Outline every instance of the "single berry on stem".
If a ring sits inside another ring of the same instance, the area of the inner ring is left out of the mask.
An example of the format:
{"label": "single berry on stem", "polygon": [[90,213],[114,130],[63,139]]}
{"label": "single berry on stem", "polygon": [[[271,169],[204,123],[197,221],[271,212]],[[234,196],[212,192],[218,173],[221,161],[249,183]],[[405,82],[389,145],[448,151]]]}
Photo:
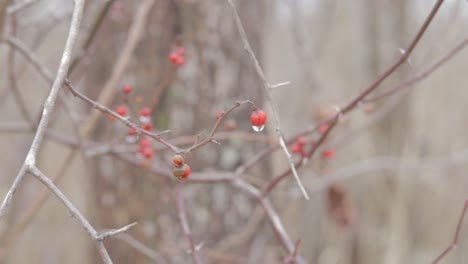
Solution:
{"label": "single berry on stem", "polygon": [[122,92],[126,95],[130,94],[132,92],[132,88],[131,86],[127,84],[128,85],[124,85],[122,88]]}
{"label": "single berry on stem", "polygon": [[125,116],[127,113],[127,107],[124,105],[120,105],[116,107],[115,111],[118,115],[122,116]]}
{"label": "single berry on stem", "polygon": [[151,119],[150,117],[151,115],[151,109],[148,107],[144,107],[139,110],[139,121],[142,123],[149,123]]}
{"label": "single berry on stem", "polygon": [[215,115],[216,119],[217,120],[221,118],[224,114],[224,112],[222,111],[216,111]]}
{"label": "single berry on stem", "polygon": [[254,131],[259,132],[263,130],[267,119],[267,115],[266,114],[263,110],[257,109],[252,112],[250,118],[251,124]]}
{"label": "single berry on stem", "polygon": [[300,146],[304,146],[306,143],[306,141],[304,137],[302,136],[301,136],[296,139],[296,143]]}
{"label": "single berry on stem", "polygon": [[177,167],[177,166],[173,168],[173,174],[176,178],[177,180],[182,181],[186,179],[187,179],[191,172],[191,171],[190,167],[186,164],[181,165],[183,166]]}
{"label": "single berry on stem", "polygon": [[128,133],[127,131],[128,136],[135,136],[137,134],[137,130],[135,128],[131,127],[128,129]]}
{"label": "single berry on stem", "polygon": [[190,176],[191,170],[190,165],[189,167],[186,163],[185,165],[185,169],[183,174],[182,177],[184,179],[188,178],[189,174]]}
{"label": "single berry on stem", "polygon": [[326,149],[322,151],[322,154],[323,158],[324,158],[328,160],[333,159],[335,156],[335,151],[332,149]]}
{"label": "single berry on stem", "polygon": [[176,53],[175,52],[171,52],[168,56],[168,60],[173,64],[177,64],[176,63],[180,56]]}
{"label": "single berry on stem", "polygon": [[151,109],[148,107],[142,107],[139,111],[139,115],[141,116],[148,117],[151,115]]}
{"label": "single berry on stem", "polygon": [[185,162],[184,157],[182,155],[176,154],[175,156],[174,154],[172,161],[174,166],[179,167],[186,163]]}
{"label": "single berry on stem", "polygon": [[147,159],[151,159],[153,155],[154,152],[153,151],[151,148],[143,148],[141,152],[143,156]]}
{"label": "single berry on stem", "polygon": [[174,63],[175,65],[179,67],[184,65],[185,63],[185,59],[182,57],[180,56],[179,55]]}
{"label": "single berry on stem", "polygon": [[151,142],[150,141],[148,138],[142,138],[139,142],[140,149],[144,149],[149,147]]}
{"label": "single berry on stem", "polygon": [[153,130],[153,126],[152,123],[148,122],[147,123],[143,123],[142,126],[144,130],[149,132]]}
{"label": "single berry on stem", "polygon": [[292,144],[291,147],[291,152],[294,154],[302,155],[303,149],[302,151],[302,146],[296,142]]}

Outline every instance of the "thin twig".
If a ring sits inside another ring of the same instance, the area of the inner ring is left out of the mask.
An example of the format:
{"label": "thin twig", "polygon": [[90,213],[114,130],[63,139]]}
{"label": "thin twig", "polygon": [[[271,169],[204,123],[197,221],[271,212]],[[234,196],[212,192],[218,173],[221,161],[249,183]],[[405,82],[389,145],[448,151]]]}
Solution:
{"label": "thin twig", "polygon": [[442,259],[453,249],[457,246],[459,235],[460,234],[464,218],[468,209],[468,200],[465,200],[464,206],[461,213],[453,239],[451,243],[432,263],[433,264],[437,264]]}
{"label": "thin twig", "polygon": [[236,22],[237,28],[239,32],[244,48],[247,52],[252,60],[256,71],[262,82],[270,108],[274,116],[275,123],[276,127],[275,130],[278,137],[279,145],[281,146],[291,168],[291,170],[300,189],[305,198],[309,201],[309,197],[300,179],[294,164],[294,160],[288,150],[284,138],[284,136],[281,130],[279,117],[275,106],[273,100],[271,93],[271,86],[266,79],[264,74],[254,53],[250,45],[235,6],[231,0],[227,0],[234,14]]}
{"label": "thin twig", "polygon": [[183,153],[185,154],[193,151],[209,143],[214,141],[214,136],[225,117],[235,109],[242,105],[243,104],[248,103],[254,105],[250,100],[246,100],[241,102],[236,102],[233,106],[221,114],[221,115],[217,120],[211,131],[207,137],[201,141],[188,148],[179,151],[179,153]]}
{"label": "thin twig", "polygon": [[193,263],[197,264],[201,264],[202,263],[195,245],[188,222],[187,217],[185,206],[184,195],[183,193],[181,184],[179,184],[176,188],[176,205],[182,231],[184,235],[189,243],[189,245],[190,253],[192,257]]}
{"label": "thin twig", "polygon": [[152,260],[157,263],[160,263],[167,264],[167,263],[161,255],[141,242],[136,239],[132,236],[128,234],[122,233],[124,234],[120,234],[115,237],[116,238],[123,241],[129,245],[136,250]]}
{"label": "thin twig", "polygon": [[407,80],[397,84],[387,89],[382,92],[363,100],[363,102],[371,102],[379,100],[383,98],[391,95],[403,89],[410,87],[415,84],[423,80],[436,70],[447,62],[468,45],[468,38],[466,38],[454,48],[441,58],[435,63],[419,74]]}
{"label": "thin twig", "polygon": [[71,217],[75,218],[82,226],[85,230],[91,237],[95,243],[102,258],[103,262],[107,264],[111,264],[112,262],[108,253],[104,246],[102,241],[98,239],[98,235],[95,229],[91,225],[88,221],[78,210],[68,198],[57,188],[53,182],[38,169],[35,165],[28,166],[28,171],[32,174],[50,190],[65,206],[69,210]]}
{"label": "thin twig", "polygon": [[127,225],[123,227],[122,228],[109,230],[97,235],[96,238],[96,239],[101,241],[109,237],[115,236],[128,231],[131,228],[137,225],[137,222],[133,222],[133,223]]}

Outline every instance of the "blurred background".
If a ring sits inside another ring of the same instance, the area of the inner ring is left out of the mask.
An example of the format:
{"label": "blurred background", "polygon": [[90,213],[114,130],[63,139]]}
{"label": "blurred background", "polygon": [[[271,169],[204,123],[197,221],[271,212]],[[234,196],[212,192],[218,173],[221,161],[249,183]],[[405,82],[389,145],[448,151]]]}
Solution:
{"label": "blurred background", "polygon": [[[467,196],[468,128],[468,115],[463,114],[468,98],[466,88],[468,51],[461,51],[439,69],[420,82],[374,103],[364,103],[341,118],[324,144],[298,172],[312,199],[304,200],[291,174],[267,194],[291,239],[299,242],[298,253],[309,263],[331,264],[338,263],[431,263],[452,241]],[[197,134],[206,136],[216,120],[216,113],[229,108],[237,101],[249,99],[269,113],[266,131],[254,134],[249,123],[250,107],[243,105],[232,112],[221,126],[217,139],[221,144],[209,144],[185,156],[194,177],[231,173],[276,141],[274,121],[260,80],[239,36],[232,11],[226,1],[212,0],[95,0],[86,2],[83,21],[69,77],[80,91],[112,108],[125,103],[133,110],[146,106],[153,107],[151,118],[155,131],[171,130],[162,137],[180,146],[191,146]],[[335,105],[343,106],[398,60],[428,15],[436,1],[372,0],[345,1],[329,0],[237,0],[236,6],[252,47],[270,83],[291,82],[272,91],[285,137],[291,138],[316,122],[333,114]],[[75,204],[98,230],[117,228],[133,222],[139,223],[127,233],[104,242],[114,263],[192,263],[187,240],[181,230],[176,207],[176,180],[159,175],[170,170],[171,151],[154,142],[154,156],[148,160],[139,159],[127,138],[125,126],[94,110],[64,89],[49,126],[49,133],[40,149],[38,165]],[[261,206],[254,199],[225,182],[209,184],[193,184],[189,181],[182,185],[189,223],[202,263],[280,263],[289,254],[282,246]],[[102,263],[88,235],[55,197],[46,198],[48,191],[32,177],[27,176],[7,214],[0,222],[0,263]],[[13,48],[2,41],[0,48],[0,193],[3,198],[24,160],[31,143],[35,124],[51,85]],[[4,34],[21,40],[55,75],[69,29],[73,1],[45,0],[0,0],[0,18]],[[422,73],[467,37],[468,5],[465,1],[447,0],[407,62],[380,86],[380,91]],[[260,190],[289,166],[283,152],[276,151],[240,177]],[[457,246],[439,263],[465,263],[468,258],[467,221],[462,225]],[[181,47],[185,50],[185,64],[177,68],[168,61],[168,54]],[[122,96],[121,87],[127,84],[134,88],[128,97]],[[126,158],[102,147],[117,146]],[[319,138],[316,132],[305,137],[308,144]],[[72,147],[70,141],[81,143]]]}

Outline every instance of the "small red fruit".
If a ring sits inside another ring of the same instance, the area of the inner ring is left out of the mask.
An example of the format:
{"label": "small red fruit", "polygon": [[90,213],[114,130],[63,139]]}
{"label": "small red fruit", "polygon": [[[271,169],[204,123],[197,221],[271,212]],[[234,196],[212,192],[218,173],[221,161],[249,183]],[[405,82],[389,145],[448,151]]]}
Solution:
{"label": "small red fruit", "polygon": [[175,60],[174,64],[179,67],[185,64],[185,59],[183,57],[179,56],[177,56],[176,61]]}
{"label": "small red fruit", "polygon": [[190,175],[191,171],[190,165],[189,167],[186,163],[185,165],[185,170],[182,176],[183,179],[189,178],[187,177]]}
{"label": "small red fruit", "polygon": [[123,116],[125,116],[127,113],[127,107],[123,105],[120,105],[116,107],[115,111],[118,115]]}
{"label": "small red fruit", "polygon": [[149,117],[151,114],[151,109],[148,107],[144,107],[139,110],[139,115],[145,117]]}
{"label": "small red fruit", "polygon": [[137,134],[137,130],[135,128],[131,127],[128,129],[128,133],[127,131],[128,136],[135,136]]}
{"label": "small red fruit", "polygon": [[183,47],[178,47],[176,50],[177,55],[182,56],[180,57],[184,57],[185,53],[185,51]]}
{"label": "small red fruit", "polygon": [[182,181],[186,179],[190,175],[191,171],[190,167],[186,164],[183,164],[183,165],[179,167],[177,166],[173,168],[173,174],[176,178],[177,180]]}
{"label": "small red fruit", "polygon": [[142,124],[144,130],[148,131],[152,131],[153,127],[153,125],[149,122],[145,123]]}
{"label": "small red fruit", "polygon": [[253,111],[250,117],[250,119],[252,126],[262,126],[266,123],[267,117],[266,113],[263,111],[259,109]]}
{"label": "small red fruit", "polygon": [[168,59],[171,63],[176,64],[176,63],[180,56],[176,53],[172,52],[168,55]]}
{"label": "small red fruit", "polygon": [[302,147],[303,146],[307,143],[306,142],[305,138],[301,136],[302,137],[298,137],[296,140],[296,143],[300,146]]}
{"label": "small red fruit", "polygon": [[131,86],[127,84],[128,85],[124,85],[122,88],[122,92],[127,95],[131,93],[132,92],[132,88]]}
{"label": "small red fruit", "polygon": [[178,155],[174,155],[173,158],[172,163],[173,161],[173,165],[179,167],[185,164],[184,156],[176,154]]}
{"label": "small red fruit", "polygon": [[153,150],[150,148],[145,148],[141,150],[141,154],[147,159],[151,159],[153,155]]}
{"label": "small red fruit", "polygon": [[319,127],[319,131],[322,135],[323,134],[329,129],[329,125],[327,124],[321,124]]}
{"label": "small red fruit", "polygon": [[142,138],[139,142],[140,149],[142,150],[149,147],[150,145],[150,140],[147,138]]}
{"label": "small red fruit", "polygon": [[221,118],[224,114],[224,112],[222,111],[216,111],[215,115],[216,119],[217,120]]}
{"label": "small red fruit", "polygon": [[301,155],[302,153],[302,146],[296,142],[292,144],[291,147],[291,151],[293,154],[297,154]]}
{"label": "small red fruit", "polygon": [[331,159],[335,157],[335,151],[332,149],[325,149],[327,150],[323,150],[322,154],[323,158],[330,160]]}

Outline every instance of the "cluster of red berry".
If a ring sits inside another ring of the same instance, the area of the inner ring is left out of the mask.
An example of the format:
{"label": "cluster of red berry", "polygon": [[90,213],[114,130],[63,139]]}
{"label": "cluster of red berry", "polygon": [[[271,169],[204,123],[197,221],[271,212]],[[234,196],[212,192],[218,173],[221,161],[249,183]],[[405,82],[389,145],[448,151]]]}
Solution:
{"label": "cluster of red berry", "polygon": [[[141,126],[144,130],[149,131],[153,131],[153,126],[151,120],[151,109],[148,107],[141,107],[138,112],[138,117]],[[154,152],[149,139],[143,136],[139,141],[139,147],[137,152],[138,156],[147,159],[152,159]],[[129,109],[126,104],[122,104],[115,107],[115,112],[122,117],[126,117],[129,113]],[[130,127],[127,132],[127,142],[132,143],[136,142],[137,138],[137,132],[134,128]],[[121,90],[124,96],[128,96],[133,90],[132,86],[127,84],[123,86]],[[128,101],[128,98],[125,98],[125,101]]]}
{"label": "cluster of red berry", "polygon": [[173,64],[179,67],[185,64],[185,52],[183,47],[178,47],[168,55],[168,60]]}
{"label": "cluster of red berry", "polygon": [[[306,155],[304,149],[304,148],[307,143],[304,137],[300,136],[302,137],[299,137],[290,145],[291,153],[298,155],[302,158]],[[324,149],[321,154],[324,159],[329,160],[333,159],[335,156],[335,150],[328,148],[329,149]],[[322,135],[323,134],[330,128],[327,124],[323,124],[319,126],[319,131]]]}
{"label": "cluster of red berry", "polygon": [[178,154],[174,155],[172,160],[173,166],[173,174],[176,178],[177,180],[182,181],[186,180],[190,174],[191,172],[190,166],[186,164],[185,161],[184,157],[181,155]]}

